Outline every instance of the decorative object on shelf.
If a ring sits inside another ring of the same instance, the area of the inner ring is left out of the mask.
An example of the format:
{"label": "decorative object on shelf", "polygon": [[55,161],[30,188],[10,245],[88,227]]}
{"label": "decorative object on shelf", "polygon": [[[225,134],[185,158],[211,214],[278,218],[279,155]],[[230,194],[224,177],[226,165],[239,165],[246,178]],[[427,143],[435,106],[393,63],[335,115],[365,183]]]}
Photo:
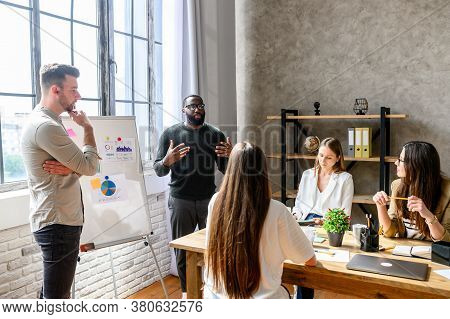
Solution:
{"label": "decorative object on shelf", "polygon": [[323,227],[325,231],[327,231],[330,246],[337,247],[342,246],[343,237],[346,231],[350,229],[350,217],[346,215],[342,208],[336,208],[332,209],[329,209],[326,214],[324,218]]}
{"label": "decorative object on shelf", "polygon": [[306,150],[310,153],[316,153],[319,148],[320,143],[320,139],[316,136],[308,136],[305,141],[304,146]]}
{"label": "decorative object on shelf", "polygon": [[320,112],[319,107],[320,109],[320,103],[318,102],[314,102],[315,114],[315,116],[320,116]]}
{"label": "decorative object on shelf", "polygon": [[357,98],[356,100],[355,98],[355,103],[353,109],[356,115],[364,115],[367,113],[368,109],[368,102],[366,98]]}

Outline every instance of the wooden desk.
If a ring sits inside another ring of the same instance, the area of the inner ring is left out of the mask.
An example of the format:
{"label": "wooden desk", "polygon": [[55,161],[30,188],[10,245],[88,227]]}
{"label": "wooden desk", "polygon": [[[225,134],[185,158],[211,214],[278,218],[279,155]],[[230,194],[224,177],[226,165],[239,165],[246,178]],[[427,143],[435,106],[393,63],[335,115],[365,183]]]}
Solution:
{"label": "wooden desk", "polygon": [[[285,261],[282,279],[282,283],[294,284],[312,288],[365,298],[450,298],[450,281],[432,271],[439,269],[448,269],[448,267],[423,259],[395,256],[391,254],[392,250],[375,253],[366,253],[359,250],[354,243],[352,235],[349,231],[344,238],[343,246],[335,249],[344,249],[350,251],[350,258],[357,253],[379,256],[395,259],[407,260],[422,263],[427,263],[430,267],[428,281],[421,281],[355,271],[346,269],[346,263],[328,262],[318,262],[317,267],[310,267]],[[186,250],[187,262],[187,292],[188,298],[201,298],[203,255],[205,251],[205,229],[172,241],[170,247]],[[380,236],[380,244],[385,247],[399,245],[430,245],[431,243],[423,241],[415,241],[403,239],[391,239]],[[321,244],[314,244],[315,247],[328,247],[328,240]],[[322,229],[316,229],[319,235],[326,238],[326,235]]]}

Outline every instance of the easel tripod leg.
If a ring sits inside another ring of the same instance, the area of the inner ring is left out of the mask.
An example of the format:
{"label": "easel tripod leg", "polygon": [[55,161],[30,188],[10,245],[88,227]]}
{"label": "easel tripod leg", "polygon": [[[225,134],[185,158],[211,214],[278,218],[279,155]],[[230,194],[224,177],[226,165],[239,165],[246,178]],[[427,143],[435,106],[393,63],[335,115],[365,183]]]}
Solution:
{"label": "easel tripod leg", "polygon": [[150,240],[149,236],[147,236],[147,238],[148,244],[151,250],[153,258],[155,262],[156,267],[159,275],[161,284],[165,295],[166,299],[170,299],[169,298],[165,285],[161,271],[157,258]]}

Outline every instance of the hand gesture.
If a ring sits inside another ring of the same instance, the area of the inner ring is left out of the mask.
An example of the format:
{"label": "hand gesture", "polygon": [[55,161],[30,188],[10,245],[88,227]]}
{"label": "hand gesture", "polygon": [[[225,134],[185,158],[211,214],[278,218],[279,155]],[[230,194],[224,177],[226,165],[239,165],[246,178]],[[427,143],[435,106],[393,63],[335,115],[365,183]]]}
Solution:
{"label": "hand gesture", "polygon": [[43,165],[43,169],[50,174],[55,175],[61,175],[66,176],[72,174],[73,172],[71,169],[65,166],[59,162],[58,161],[48,160]]}
{"label": "hand gesture", "polygon": [[323,225],[323,218],[313,218],[313,222],[314,221],[316,225],[321,225],[319,226]]}
{"label": "hand gesture", "polygon": [[373,197],[373,200],[376,204],[378,206],[386,206],[389,201],[389,196],[383,191],[379,191],[381,192],[377,192]]}
{"label": "hand gesture", "polygon": [[84,128],[88,126],[91,126],[91,124],[85,112],[80,110],[81,111],[76,110],[72,110],[72,111],[68,113],[72,120],[79,125]]}
{"label": "hand gesture", "polygon": [[163,164],[168,167],[172,166],[173,164],[182,158],[186,156],[190,149],[190,147],[185,147],[185,144],[183,143],[180,144],[175,147],[174,146],[173,140],[170,140],[170,143],[169,148],[166,155],[163,160]]}
{"label": "hand gesture", "polygon": [[432,219],[434,216],[428,209],[421,199],[415,196],[409,196],[408,199],[407,207],[409,211],[414,212],[418,212],[421,216],[423,218],[428,219]]}
{"label": "hand gesture", "polygon": [[226,139],[226,142],[220,142],[218,146],[217,144],[215,151],[218,157],[224,157],[228,158],[229,157],[232,150],[232,145],[231,140],[228,136]]}

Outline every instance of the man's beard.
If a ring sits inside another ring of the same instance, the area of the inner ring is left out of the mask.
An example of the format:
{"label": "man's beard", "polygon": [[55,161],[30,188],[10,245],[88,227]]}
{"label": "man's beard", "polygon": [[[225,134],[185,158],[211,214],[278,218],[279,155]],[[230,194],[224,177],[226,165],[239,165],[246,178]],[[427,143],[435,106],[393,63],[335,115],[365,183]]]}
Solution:
{"label": "man's beard", "polygon": [[197,119],[195,116],[197,114],[191,115],[186,114],[186,116],[188,123],[196,126],[203,125],[205,118],[205,114],[201,114],[197,113],[201,117]]}
{"label": "man's beard", "polygon": [[61,101],[61,104],[66,112],[69,113],[73,111],[74,109],[75,111],[76,105],[75,107],[76,102],[74,102],[71,104],[70,104],[66,101]]}

